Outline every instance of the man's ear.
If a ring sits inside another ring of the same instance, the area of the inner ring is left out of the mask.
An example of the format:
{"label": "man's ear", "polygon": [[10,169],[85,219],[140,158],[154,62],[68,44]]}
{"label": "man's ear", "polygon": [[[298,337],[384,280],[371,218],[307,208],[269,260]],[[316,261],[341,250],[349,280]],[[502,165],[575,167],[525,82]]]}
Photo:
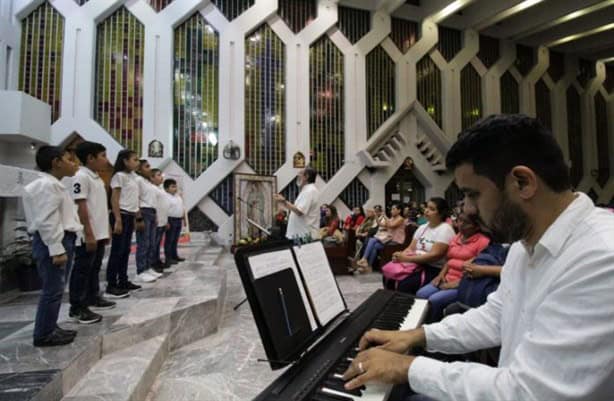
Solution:
{"label": "man's ear", "polygon": [[526,200],[532,198],[535,194],[538,188],[538,183],[537,176],[531,168],[524,166],[516,166],[511,169],[510,175],[512,182],[514,188],[518,194],[519,197]]}

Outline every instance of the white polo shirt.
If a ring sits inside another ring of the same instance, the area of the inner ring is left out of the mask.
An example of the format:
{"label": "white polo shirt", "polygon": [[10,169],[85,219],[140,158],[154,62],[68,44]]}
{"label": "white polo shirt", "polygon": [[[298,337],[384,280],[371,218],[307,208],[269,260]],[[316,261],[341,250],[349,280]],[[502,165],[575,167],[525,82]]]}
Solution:
{"label": "white polo shirt", "polygon": [[319,238],[320,209],[318,202],[320,193],[315,184],[311,183],[303,186],[294,204],[304,215],[300,216],[291,211],[289,215],[286,236],[289,240],[295,237],[302,237],[310,233],[313,240]]}
{"label": "white polo shirt", "polygon": [[184,209],[183,202],[182,198],[178,195],[173,195],[169,193],[166,193],[169,204],[168,213],[168,217],[177,218],[184,218]]}
{"label": "white polo shirt", "polygon": [[441,401],[492,401],[523,400],[554,401],[581,400],[600,401],[612,400],[614,387],[614,215],[596,207],[587,195],[577,192],[576,198],[545,232],[532,250],[520,241],[512,245],[502,270],[501,282],[496,292],[490,294],[486,304],[462,314],[451,315],[439,323],[424,326],[428,351],[458,354],[501,345],[498,367],[463,362],[447,363],[424,357],[415,358],[408,372],[409,383],[414,391]]}
{"label": "white polo shirt", "polygon": [[26,186],[24,190],[23,200],[24,210],[28,226],[28,232],[32,234],[38,232],[43,242],[49,249],[50,256],[62,255],[66,252],[62,243],[66,231],[73,232],[80,236],[83,228],[77,214],[76,206],[68,193],[67,188],[55,177],[46,173],[40,173],[40,177]]}
{"label": "white polo shirt", "polygon": [[110,223],[109,222],[109,213],[107,199],[107,195],[103,180],[97,173],[86,167],[82,166],[73,178],[71,188],[72,197],[75,201],[85,199],[91,228],[94,236],[97,241],[109,238]]}
{"label": "white polo shirt", "polygon": [[156,208],[157,222],[158,222],[157,226],[161,227],[165,226],[168,222],[168,212],[170,203],[167,197],[167,193],[162,188],[158,186],[154,186],[157,195],[156,202]]}
{"label": "white polo shirt", "polygon": [[139,185],[139,208],[156,208],[157,202],[157,193],[154,185],[147,179],[139,175],[136,175],[137,181]]}
{"label": "white polo shirt", "polygon": [[123,172],[119,172],[114,174],[111,180],[111,188],[114,189],[118,188],[121,189],[119,201],[120,209],[133,213],[137,213],[139,209],[139,185],[137,179],[137,174],[133,172],[129,173]]}

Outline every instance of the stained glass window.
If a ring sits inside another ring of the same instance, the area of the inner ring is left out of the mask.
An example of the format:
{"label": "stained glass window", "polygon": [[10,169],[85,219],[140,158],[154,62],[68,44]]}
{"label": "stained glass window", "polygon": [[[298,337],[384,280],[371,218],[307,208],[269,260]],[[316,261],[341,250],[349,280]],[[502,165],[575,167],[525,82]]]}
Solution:
{"label": "stained glass window", "polygon": [[247,163],[259,174],[264,175],[272,175],[285,161],[285,46],[268,25],[264,24],[246,38],[245,81],[245,151]]}
{"label": "stained glass window", "polygon": [[292,203],[295,201],[298,196],[299,192],[299,188],[297,184],[296,178],[294,178],[281,192],[285,199]]}
{"label": "stained glass window", "polygon": [[369,191],[362,183],[358,178],[356,178],[350,182],[350,183],[342,192],[339,197],[349,208],[357,207],[358,206],[362,206],[368,201],[369,197]]}
{"label": "stained glass window", "polygon": [[551,102],[550,94],[550,90],[542,78],[536,83],[535,88],[536,112],[536,117],[544,126],[550,130],[552,129]]}
{"label": "stained glass window", "polygon": [[94,118],[104,128],[124,147],[131,149],[141,155],[142,127],[142,92],[144,37],[144,27],[125,7],[121,7],[97,26],[96,69],[94,111]]}
{"label": "stained glass window", "polygon": [[396,45],[399,50],[404,54],[414,45],[419,38],[419,26],[416,22],[398,18],[391,18],[391,30],[390,37]]}
{"label": "stained glass window", "polygon": [[188,219],[190,227],[190,231],[195,232],[202,232],[207,231],[218,232],[218,226],[205,214],[197,206],[188,212]]}
{"label": "stained glass window", "polygon": [[174,69],[173,158],[192,178],[196,178],[218,158],[218,120],[219,106],[218,101],[219,89],[219,37],[213,27],[204,20],[200,13],[196,13],[174,31]]}
{"label": "stained glass window", "polygon": [[441,26],[438,28],[439,32],[439,40],[437,44],[437,48],[446,61],[450,62],[462,48],[462,36],[461,31],[455,29],[442,27]]}
{"label": "stained glass window", "polygon": [[234,213],[234,200],[233,193],[234,183],[233,174],[231,173],[222,181],[215,187],[209,195],[212,200],[226,212],[226,214],[231,215]]}
{"label": "stained glass window", "polygon": [[62,64],[64,25],[64,18],[46,0],[22,21],[21,53],[20,57],[19,86],[20,90],[47,103],[51,106],[51,117],[53,123],[60,117]]}
{"label": "stained glass window", "polygon": [[480,76],[471,63],[469,63],[461,70],[461,108],[462,128],[464,129],[469,127],[479,120],[482,115],[481,77]]}
{"label": "stained glass window", "polygon": [[329,180],[339,169],[343,165],[345,148],[344,135],[344,68],[343,55],[330,39],[325,35],[310,48],[310,127],[311,163],[324,180]]}
{"label": "stained glass window", "polygon": [[502,76],[500,80],[501,111],[502,113],[509,114],[515,114],[519,113],[519,87],[518,83],[510,71],[506,71]]}
{"label": "stained glass window", "polygon": [[550,51],[549,56],[549,63],[548,74],[555,84],[557,82],[565,75],[565,68],[564,57],[563,53],[558,52],[554,51]]}
{"label": "stained glass window", "polygon": [[350,42],[350,43],[354,44],[360,40],[365,35],[369,32],[371,23],[370,11],[363,10],[340,6],[338,6],[338,20],[337,24],[339,29]]}
{"label": "stained glass window", "polygon": [[231,21],[240,15],[252,6],[254,5],[254,0],[212,0],[212,2],[225,16],[229,21]]}
{"label": "stained glass window", "polygon": [[278,14],[286,23],[293,32],[296,33],[300,32],[303,28],[317,17],[317,5],[315,0],[278,0],[279,2]]}
{"label": "stained glass window", "polygon": [[367,134],[369,138],[380,127],[383,122],[395,112],[395,64],[385,51],[381,46],[377,46],[366,56],[367,104]]}
{"label": "stained glass window", "polygon": [[416,67],[417,75],[417,96],[418,100],[438,126],[442,128],[442,101],[441,72],[430,57],[426,55],[418,62]]}
{"label": "stained glass window", "polygon": [[156,12],[160,12],[161,11],[167,6],[174,1],[172,0],[148,0],[148,1],[150,5]]}
{"label": "stained glass window", "polygon": [[479,51],[477,56],[487,69],[490,69],[498,60],[500,56],[500,50],[499,39],[490,37],[483,35],[479,35]]}
{"label": "stained glass window", "polygon": [[535,52],[533,48],[527,46],[521,45],[516,46],[517,55],[515,63],[515,66],[522,76],[526,76],[535,64]]}

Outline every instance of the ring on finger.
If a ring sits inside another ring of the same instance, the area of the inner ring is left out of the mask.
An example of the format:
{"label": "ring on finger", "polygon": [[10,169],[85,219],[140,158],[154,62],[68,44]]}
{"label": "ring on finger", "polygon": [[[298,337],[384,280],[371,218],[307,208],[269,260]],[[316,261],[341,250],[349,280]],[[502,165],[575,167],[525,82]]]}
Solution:
{"label": "ring on finger", "polygon": [[358,369],[360,373],[360,374],[364,374],[365,372],[365,370],[364,370],[362,362],[359,362],[358,365]]}

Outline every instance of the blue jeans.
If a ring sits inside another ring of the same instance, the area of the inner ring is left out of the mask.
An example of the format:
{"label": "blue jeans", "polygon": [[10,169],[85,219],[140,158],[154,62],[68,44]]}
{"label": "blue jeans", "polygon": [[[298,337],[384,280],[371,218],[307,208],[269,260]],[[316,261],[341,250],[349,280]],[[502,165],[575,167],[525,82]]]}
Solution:
{"label": "blue jeans", "polygon": [[[130,252],[132,235],[134,231],[135,215],[129,214],[121,213],[123,231],[120,235],[112,234],[111,249],[107,267],[107,282],[109,287],[118,287],[118,285],[125,285],[128,281],[127,271]],[[110,221],[113,228],[114,226],[115,218],[111,213]]]}
{"label": "blue jeans", "polygon": [[445,307],[456,301],[458,297],[458,289],[449,289],[441,290],[430,283],[419,289],[416,295],[417,298],[428,299],[430,305],[429,312],[429,317],[426,321],[435,322],[441,320],[443,316],[443,311]]}
{"label": "blue jeans", "polygon": [[368,239],[363,256],[369,262],[369,266],[373,266],[374,263],[377,257],[378,252],[386,246],[380,241],[373,237]]}
{"label": "blue jeans", "polygon": [[161,264],[160,251],[161,243],[164,233],[166,230],[165,226],[161,226],[163,227],[157,227],[156,229],[156,233],[155,242],[151,249],[151,255],[150,259],[153,264]]}
{"label": "blue jeans", "polygon": [[177,249],[178,245],[178,241],[180,236],[182,224],[182,218],[169,217],[169,223],[170,227],[168,231],[167,229],[164,249],[165,247],[165,259],[167,262],[171,259],[178,259],[178,253]]}
{"label": "blue jeans", "polygon": [[156,212],[154,208],[141,208],[141,214],[143,219],[144,227],[143,231],[137,231],[136,235],[137,247],[136,255],[137,275],[145,271],[151,267],[153,261],[151,260],[152,254],[152,247],[155,245],[157,224],[156,217]]}
{"label": "blue jeans", "polygon": [[96,250],[88,252],[84,243],[75,249],[75,262],[72,271],[69,285],[70,291],[70,302],[71,306],[76,308],[89,306],[95,303],[99,295],[99,274],[105,251],[105,240],[98,240]]}
{"label": "blue jeans", "polygon": [[35,340],[42,339],[48,336],[55,330],[65,285],[66,271],[70,270],[72,264],[75,241],[76,237],[75,233],[70,232],[66,232],[62,241],[68,260],[64,266],[58,266],[54,265],[48,249],[37,232],[34,234],[32,243],[33,257],[37,265],[37,270],[42,282],[42,290],[36,314],[33,336]]}

